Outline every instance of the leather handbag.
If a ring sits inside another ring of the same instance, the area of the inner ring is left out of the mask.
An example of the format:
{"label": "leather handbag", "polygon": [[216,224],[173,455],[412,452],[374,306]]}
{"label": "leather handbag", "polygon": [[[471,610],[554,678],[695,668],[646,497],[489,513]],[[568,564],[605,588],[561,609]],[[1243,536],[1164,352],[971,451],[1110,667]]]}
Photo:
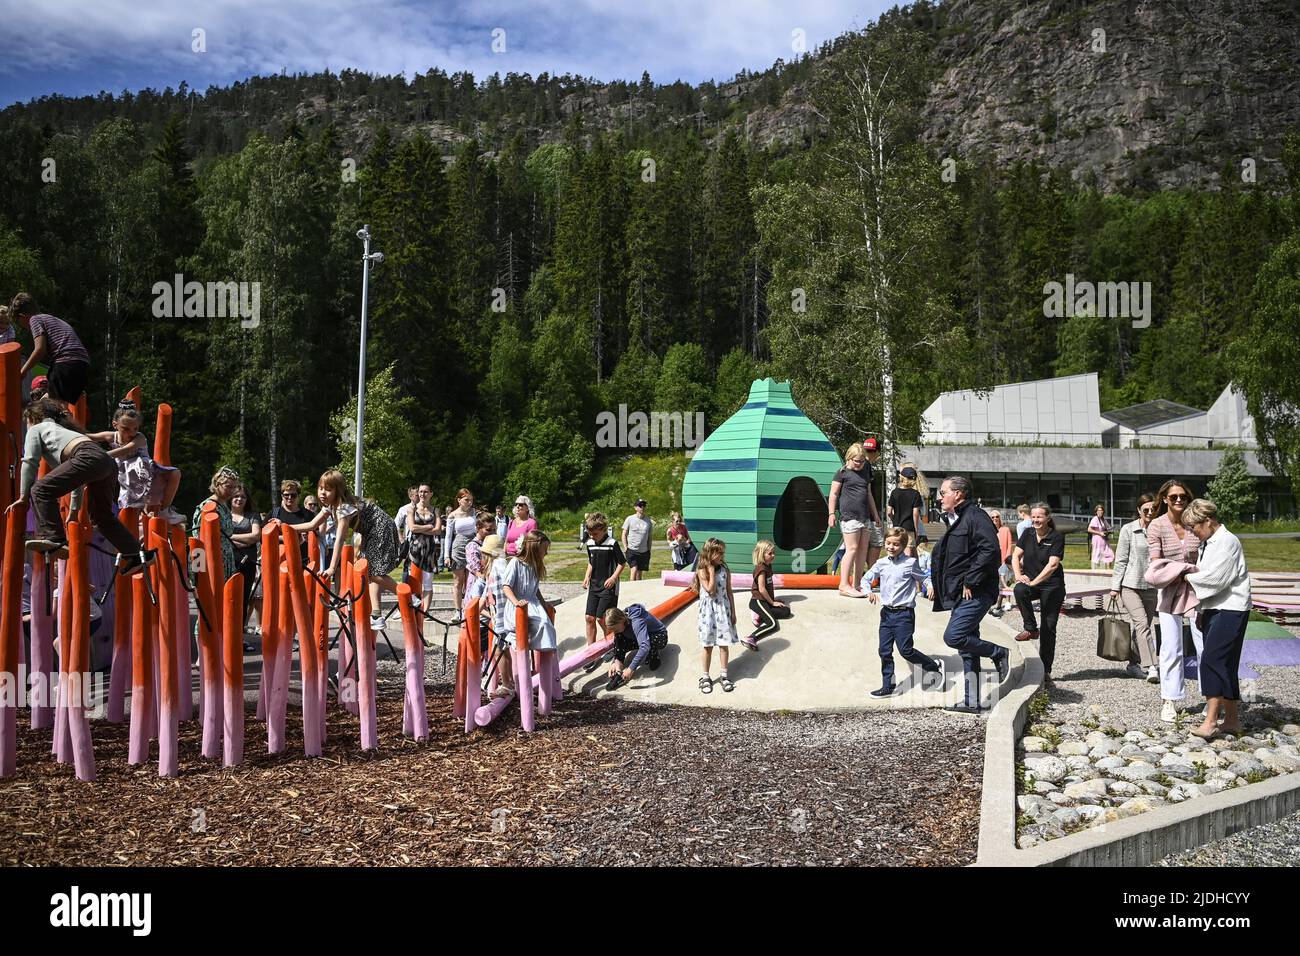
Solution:
{"label": "leather handbag", "polygon": [[1106,614],[1098,623],[1097,656],[1104,659],[1117,662],[1129,662],[1132,636],[1132,624],[1120,616],[1118,601],[1113,598],[1107,603]]}

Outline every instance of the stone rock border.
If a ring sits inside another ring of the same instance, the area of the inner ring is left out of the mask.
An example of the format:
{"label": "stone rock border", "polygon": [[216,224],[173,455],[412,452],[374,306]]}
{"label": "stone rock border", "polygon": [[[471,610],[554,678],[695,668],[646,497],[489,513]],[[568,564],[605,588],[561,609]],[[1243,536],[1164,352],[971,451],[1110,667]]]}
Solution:
{"label": "stone rock border", "polygon": [[1027,721],[1029,703],[1042,686],[1043,668],[1034,645],[1023,646],[1024,664],[1019,681],[998,703],[987,719],[980,830],[976,866],[1068,866],[1145,865],[1173,853],[1203,845],[1246,828],[1279,819],[1300,810],[1300,773],[1288,773],[1265,781],[1154,809],[1023,849],[1017,847],[1016,821],[1018,813],[1015,772],[1017,742]]}

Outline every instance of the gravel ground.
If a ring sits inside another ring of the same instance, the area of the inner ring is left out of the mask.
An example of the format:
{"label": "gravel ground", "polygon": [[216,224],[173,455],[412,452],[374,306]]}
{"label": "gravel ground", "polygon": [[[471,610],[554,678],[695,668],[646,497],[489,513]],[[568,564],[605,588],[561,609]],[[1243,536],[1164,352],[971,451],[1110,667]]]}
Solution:
{"label": "gravel ground", "polygon": [[379,751],[362,754],[355,719],[331,705],[323,759],[302,757],[300,710],[289,708],[287,754],[265,755],[261,726],[248,716],[246,764],[227,770],[200,758],[197,723],[181,727],[179,778],[163,781],[152,766],[128,768],[126,725],[94,724],[98,782],[78,784],[70,768],[49,759],[49,732],[19,731],[18,776],[0,783],[0,865],[381,865],[569,863],[607,865],[964,865],[975,858],[980,808],[984,723],[977,718],[926,710],[862,714],[753,714],[568,697],[532,736],[521,733],[514,708],[489,729],[465,737],[462,722],[449,719],[451,686],[443,676],[440,653],[432,652],[426,665],[432,739],[420,744],[401,739],[401,665],[379,661]]}
{"label": "gravel ground", "polygon": [[[1128,728],[1147,731],[1168,726],[1158,720],[1161,703],[1159,685],[1126,676],[1123,665],[1096,657],[1097,621],[1104,617],[1101,611],[1076,611],[1060,615],[1053,677],[1055,686],[1049,689],[1052,719],[1067,723],[1079,723],[1090,706],[1099,706],[1106,715],[1122,721]],[[1255,701],[1243,707],[1243,714],[1255,710],[1275,712],[1284,719],[1295,721],[1294,712],[1300,712],[1300,669],[1287,667],[1256,667],[1262,677],[1254,683]],[[1188,679],[1184,707],[1199,710],[1203,704],[1197,681]],[[1016,632],[1023,626],[1019,612],[1012,610],[1002,619]],[[1300,633],[1300,629],[1290,626],[1291,633]]]}
{"label": "gravel ground", "polygon": [[1212,844],[1164,858],[1152,865],[1167,867],[1191,867],[1300,866],[1300,812],[1274,822],[1245,830]]}

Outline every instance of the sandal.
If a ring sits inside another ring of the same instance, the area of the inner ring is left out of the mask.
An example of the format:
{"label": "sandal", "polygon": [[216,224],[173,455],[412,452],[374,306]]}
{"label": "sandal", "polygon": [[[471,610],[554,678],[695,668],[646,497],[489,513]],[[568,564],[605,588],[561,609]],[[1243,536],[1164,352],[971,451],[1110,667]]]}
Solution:
{"label": "sandal", "polygon": [[512,687],[507,687],[503,685],[498,685],[492,692],[490,696],[494,699],[496,699],[515,696],[515,689]]}
{"label": "sandal", "polygon": [[730,692],[734,690],[734,683],[725,675],[723,675],[719,678],[719,682],[725,692]]}
{"label": "sandal", "polygon": [[712,693],[712,681],[710,677],[702,676],[699,680],[699,686],[701,693],[708,694]]}

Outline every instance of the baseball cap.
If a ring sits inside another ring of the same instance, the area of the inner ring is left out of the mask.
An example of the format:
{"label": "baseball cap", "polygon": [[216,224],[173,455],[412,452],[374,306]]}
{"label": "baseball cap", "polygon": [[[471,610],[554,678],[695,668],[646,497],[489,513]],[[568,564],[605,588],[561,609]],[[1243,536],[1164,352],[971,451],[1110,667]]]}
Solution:
{"label": "baseball cap", "polygon": [[647,503],[645,499],[640,498],[635,501],[634,506],[645,507]]}
{"label": "baseball cap", "polygon": [[30,388],[33,390],[41,388],[48,388],[48,377],[44,375],[33,377]]}
{"label": "baseball cap", "polygon": [[915,468],[910,467],[906,467],[901,470],[900,474],[904,477],[911,478],[917,478],[917,472]]}
{"label": "baseball cap", "polygon": [[876,438],[865,438],[862,444],[865,451],[878,451],[878,443]]}

